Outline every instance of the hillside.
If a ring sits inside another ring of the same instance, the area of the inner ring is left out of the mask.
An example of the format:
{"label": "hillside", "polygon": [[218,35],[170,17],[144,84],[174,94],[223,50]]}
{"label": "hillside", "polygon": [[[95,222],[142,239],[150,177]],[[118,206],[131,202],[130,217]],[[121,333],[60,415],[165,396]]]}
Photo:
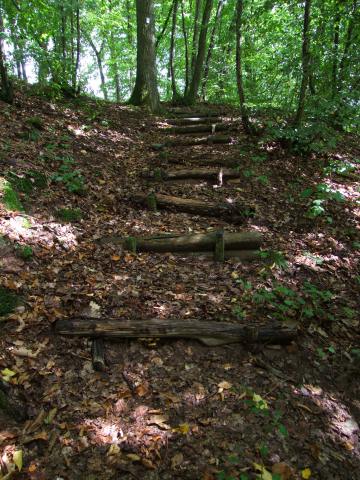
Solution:
{"label": "hillside", "polygon": [[[28,87],[17,93],[13,106],[0,102],[0,419],[0,478],[37,479],[228,479],[278,478],[359,479],[359,376],[360,370],[359,277],[359,137],[343,133],[331,150],[307,151],[289,148],[264,127],[266,118],[256,119],[263,133],[253,137],[245,134],[239,120],[239,111],[228,106],[206,104],[174,110],[165,104],[162,116],[148,115],[144,109],[81,97],[69,100],[48,101]],[[207,347],[194,338],[105,339],[105,371],[93,369],[90,338],[59,335],[56,322],[81,316],[133,321],[208,321],[245,326],[252,334],[243,342]],[[131,252],[119,241],[124,238],[221,232],[254,232],[262,236],[261,250],[252,261],[240,260],[239,255],[221,262],[203,254]],[[162,209],[159,195],[203,201],[212,214],[185,213],[178,208]],[[296,331],[296,337],[287,343],[256,342],[258,332],[279,323]],[[158,207],[155,212],[136,201],[138,195],[158,194]],[[195,117],[188,132],[165,131],[181,120]],[[191,169],[192,177],[169,181],[167,174]],[[10,474],[17,460],[16,450],[24,457],[21,472]],[[203,132],[190,131],[196,124],[204,125]],[[219,134],[225,143],[213,143]],[[169,145],[169,139],[182,145]]]}

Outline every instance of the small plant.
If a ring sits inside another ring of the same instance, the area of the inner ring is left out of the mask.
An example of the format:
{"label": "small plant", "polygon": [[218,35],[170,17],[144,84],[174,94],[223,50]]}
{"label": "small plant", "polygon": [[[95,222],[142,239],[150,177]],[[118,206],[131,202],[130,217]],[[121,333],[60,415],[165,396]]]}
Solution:
{"label": "small plant", "polygon": [[257,180],[263,185],[268,185],[269,183],[269,178],[265,175],[261,175],[257,177]]}
{"label": "small plant", "polygon": [[40,130],[42,130],[44,127],[44,123],[42,119],[40,117],[34,116],[35,117],[30,117],[27,119],[26,120],[26,124],[33,128]]}
{"label": "small plant", "polygon": [[82,217],[82,213],[80,209],[79,208],[71,209],[65,208],[61,208],[63,209],[58,209],[56,212],[56,216],[60,219],[66,222],[75,222],[79,221]]}
{"label": "small plant", "polygon": [[0,287],[0,317],[5,316],[13,312],[16,307],[18,304],[18,298],[12,291],[7,289],[3,287]]}
{"label": "small plant", "polygon": [[[305,189],[301,194],[302,198],[317,197],[312,200],[310,205],[306,213],[307,217],[312,219],[324,214],[325,214],[325,205],[328,200],[331,200],[340,202],[344,201],[344,196],[338,191],[333,191],[328,185],[324,184],[318,184],[315,189],[311,188]],[[328,217],[330,222],[332,221],[331,217]]]}
{"label": "small plant", "polygon": [[58,182],[64,183],[67,189],[71,193],[75,193],[82,194],[85,189],[84,179],[79,170],[73,168],[75,162],[73,158],[69,156],[65,156],[60,158],[62,163],[57,172],[51,177],[53,181]]}
{"label": "small plant", "polygon": [[18,245],[16,248],[17,255],[24,260],[28,260],[32,258],[33,256],[33,250],[30,246],[26,245],[22,246],[23,245]]}
{"label": "small plant", "polygon": [[288,267],[288,263],[285,257],[282,252],[274,250],[264,250],[260,252],[260,257],[267,260],[271,263],[272,268],[276,266],[281,269],[287,269]]}

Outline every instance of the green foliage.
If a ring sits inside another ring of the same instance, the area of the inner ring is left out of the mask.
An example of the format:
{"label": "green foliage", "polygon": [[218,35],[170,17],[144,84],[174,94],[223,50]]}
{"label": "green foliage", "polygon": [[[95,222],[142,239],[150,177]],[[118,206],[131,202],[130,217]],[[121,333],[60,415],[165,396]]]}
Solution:
{"label": "green foliage", "polygon": [[85,186],[84,179],[79,169],[74,169],[75,162],[73,158],[69,156],[65,156],[58,159],[61,160],[61,164],[58,170],[51,178],[53,181],[62,183],[66,186],[67,190],[71,193],[75,193],[82,194],[85,190]]}
{"label": "green foliage", "polygon": [[55,213],[57,217],[66,222],[75,222],[79,221],[82,217],[82,213],[80,209],[79,208],[71,209],[65,208],[61,208],[63,209],[58,209]]}
{"label": "green foliage", "polygon": [[269,140],[278,141],[286,148],[295,153],[303,155],[309,155],[312,153],[321,153],[335,147],[338,135],[330,126],[321,121],[315,121],[312,123],[306,124],[295,128],[291,125],[287,124],[281,124],[277,125],[272,123],[268,124],[267,136]]}
{"label": "green foliage", "polygon": [[14,211],[18,211],[22,212],[24,209],[20,201],[17,193],[10,182],[4,178],[0,177],[0,193],[2,202],[7,210]]}
{"label": "green foliage", "polygon": [[[306,189],[301,192],[301,196],[304,198],[314,197],[313,198],[306,213],[307,218],[315,218],[326,213],[326,209],[325,208],[326,202],[330,200],[340,202],[344,201],[345,199],[341,192],[332,190],[331,187],[325,184],[318,184],[314,189],[310,187]],[[331,223],[331,217],[328,217],[328,218]]]}
{"label": "green foliage", "polygon": [[[302,290],[298,292],[274,280],[271,285],[265,287],[261,286],[255,287],[249,282],[245,282],[241,279],[234,279],[242,291],[241,301],[238,301],[241,305],[245,303],[253,305],[253,310],[267,308],[273,317],[281,321],[285,321],[295,317],[308,319],[333,320],[333,316],[328,310],[329,305],[334,295],[328,290],[321,290],[311,283],[306,281],[303,285]],[[234,314],[242,318],[245,314],[237,305],[233,310]]]}
{"label": "green foliage", "polygon": [[16,248],[16,252],[18,256],[24,260],[28,260],[32,258],[33,256],[33,248],[27,245],[17,245]]}
{"label": "green foliage", "polygon": [[40,130],[42,130],[44,127],[44,123],[42,119],[40,117],[34,116],[35,117],[30,117],[27,119],[26,120],[26,124],[33,128]]}
{"label": "green foliage", "polygon": [[7,177],[8,181],[12,184],[13,188],[20,192],[30,195],[35,188],[45,188],[47,185],[47,180],[45,175],[37,171],[33,170],[29,170],[29,171],[22,174],[16,174],[12,171],[8,172]]}
{"label": "green foliage", "polygon": [[17,296],[10,290],[3,287],[0,287],[0,317],[5,316],[13,312],[16,307],[17,306],[19,301]]}

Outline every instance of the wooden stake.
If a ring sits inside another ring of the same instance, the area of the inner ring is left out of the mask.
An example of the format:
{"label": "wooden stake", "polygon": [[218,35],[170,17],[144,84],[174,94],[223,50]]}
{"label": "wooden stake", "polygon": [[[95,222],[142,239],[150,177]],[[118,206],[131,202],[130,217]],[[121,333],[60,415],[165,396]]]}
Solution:
{"label": "wooden stake", "polygon": [[225,256],[225,251],[224,232],[220,231],[216,233],[215,242],[215,246],[214,257],[215,261],[222,262],[224,262]]}

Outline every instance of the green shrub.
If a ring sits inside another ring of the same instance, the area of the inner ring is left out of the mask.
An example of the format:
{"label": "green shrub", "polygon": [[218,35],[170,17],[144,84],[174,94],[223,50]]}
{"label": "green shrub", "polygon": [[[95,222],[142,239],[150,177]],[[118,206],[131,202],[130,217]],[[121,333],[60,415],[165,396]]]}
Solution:
{"label": "green shrub", "polygon": [[82,217],[82,213],[80,209],[79,208],[71,209],[65,208],[61,208],[63,209],[58,209],[55,213],[58,218],[66,222],[75,222],[79,221]]}
{"label": "green shrub", "polygon": [[0,317],[5,316],[11,313],[15,309],[18,304],[18,297],[11,291],[3,287],[0,287]]}

